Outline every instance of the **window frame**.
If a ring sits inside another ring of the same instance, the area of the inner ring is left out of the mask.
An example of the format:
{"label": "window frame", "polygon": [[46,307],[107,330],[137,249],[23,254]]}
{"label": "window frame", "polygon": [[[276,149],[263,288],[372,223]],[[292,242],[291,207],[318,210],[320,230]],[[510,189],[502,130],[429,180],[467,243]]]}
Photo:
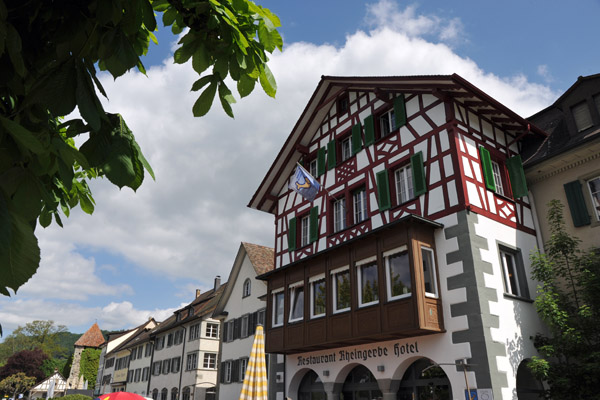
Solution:
{"label": "window frame", "polygon": [[[570,107],[570,110],[577,132],[582,132],[594,126],[592,114],[588,103],[587,99],[586,99]],[[582,125],[579,124],[577,116],[581,116],[582,111],[585,115],[582,116],[588,119],[584,121],[579,120]],[[585,122],[588,125],[584,125]]]}
{"label": "window frame", "polygon": [[[352,279],[349,265],[347,265],[330,271],[332,282],[332,305],[333,303],[332,312],[333,314],[337,314],[350,311],[352,307],[352,285],[351,281]],[[342,308],[338,308],[338,287],[337,276],[344,273],[348,275],[348,287],[349,303],[347,307]]]}
{"label": "window frame", "polygon": [[205,333],[205,337],[210,338],[218,338],[219,336],[219,323],[213,322],[207,322],[206,324]]}
{"label": "window frame", "polygon": [[[596,219],[596,223],[600,221],[600,175],[596,175],[584,180],[585,182],[590,200],[590,204]],[[591,181],[592,182],[596,180],[598,180],[597,184],[599,188],[597,192],[592,192],[592,189],[590,185]]]}
{"label": "window frame", "polygon": [[333,199],[331,204],[332,214],[332,229],[333,233],[337,233],[342,231],[348,228],[347,213],[346,196],[344,192],[344,195],[337,199]]}
{"label": "window frame", "polygon": [[[390,106],[379,112],[375,116],[376,124],[376,140],[381,140],[392,135],[394,133],[400,129],[396,124],[395,112],[394,108]],[[388,132],[384,133],[383,127],[384,121],[385,117]]]}
{"label": "window frame", "polygon": [[[532,301],[530,297],[527,279],[521,250],[506,244],[498,242],[498,254],[503,284],[502,289],[505,297],[510,297]],[[516,285],[518,295],[509,290],[512,289],[512,283],[508,274],[508,267],[505,262],[505,257],[502,255],[508,255],[512,258],[514,274],[514,281]]]}
{"label": "window frame", "polygon": [[[310,292],[310,318],[312,319],[325,317],[327,313],[327,281],[324,273],[313,277],[309,278]],[[323,312],[318,314],[315,313],[315,304],[316,306],[315,297],[316,293],[315,289],[316,285],[321,283],[324,285],[322,292],[325,296],[325,303],[323,306]]]}
{"label": "window frame", "polygon": [[[353,219],[352,221],[353,225],[366,221],[369,217],[368,210],[368,198],[365,185],[358,188],[352,191],[352,213]],[[357,205],[357,195],[361,199],[358,207]],[[362,216],[362,218],[358,217]]]}
{"label": "window frame", "polygon": [[[379,265],[376,256],[372,256],[355,262],[357,282],[358,307],[361,308],[367,307],[373,305],[379,304],[380,300],[379,290],[381,282],[379,278]],[[363,268],[367,268],[375,267],[376,275],[376,290],[374,293],[377,299],[367,302],[363,302]]]}
{"label": "window frame", "polygon": [[[271,325],[273,327],[280,327],[284,325],[285,319],[285,293],[283,288],[279,288],[279,289],[272,291],[272,303],[273,307]],[[280,315],[278,311],[280,307],[281,311]],[[281,307],[278,305],[281,304]]]}
{"label": "window frame", "polygon": [[[424,285],[424,292],[426,297],[435,298],[439,298],[439,290],[437,276],[437,270],[435,257],[435,253],[434,249],[428,246],[422,245],[420,246],[421,254],[421,270],[423,277],[423,282],[426,286],[426,276],[429,276],[430,282],[434,289],[434,292],[428,292]],[[430,258],[431,264],[429,273],[426,273],[425,268],[425,260],[424,251],[430,254]]]}
{"label": "window frame", "polygon": [[171,371],[171,358],[162,360],[163,365],[162,366],[162,374],[169,374]]}
{"label": "window frame", "polygon": [[496,187],[496,193],[503,196],[506,196],[504,186],[504,181],[503,176],[502,169],[500,165],[497,161],[492,158],[491,162],[492,168],[492,172],[493,174]]}
{"label": "window frame", "polygon": [[244,281],[243,285],[243,289],[242,298],[243,298],[247,297],[251,295],[251,282],[250,278],[248,278]]}
{"label": "window frame", "polygon": [[234,320],[231,320],[226,322],[226,324],[228,324],[226,331],[227,333],[225,340],[225,342],[232,342],[234,337]]}
{"label": "window frame", "polygon": [[339,150],[340,158],[338,164],[343,163],[353,157],[352,146],[352,137],[351,132],[342,135],[338,140],[339,146]]}
{"label": "window frame", "polygon": [[336,115],[339,117],[345,115],[347,115],[350,111],[350,103],[349,94],[345,93],[343,94],[337,98],[336,103]]}
{"label": "window frame", "polygon": [[217,353],[205,352],[203,358],[203,369],[213,369],[213,370],[217,368]]}
{"label": "window frame", "polygon": [[[504,287],[504,293],[512,295],[519,297],[523,297],[521,295],[521,290],[519,280],[519,274],[516,262],[516,259],[514,254],[508,251],[501,249],[500,254],[503,277]],[[512,265],[512,270],[514,277],[514,283],[511,277],[509,267],[506,262],[507,258],[510,258]]]}
{"label": "window frame", "polygon": [[[306,293],[305,288],[304,281],[298,281],[288,286],[290,305],[288,322],[291,323],[299,322],[304,320],[304,312],[306,297]],[[294,311],[299,311],[295,308],[299,307],[297,303],[298,299],[298,293],[301,292],[302,296],[302,302],[300,306],[300,312],[301,316],[294,318]]]}
{"label": "window frame", "polygon": [[[412,284],[414,269],[411,263],[411,257],[408,251],[408,247],[406,245],[402,245],[402,246],[386,251],[382,254],[384,262],[386,274],[386,281],[387,301],[395,301],[408,298],[412,296],[413,290],[413,282]],[[410,289],[409,293],[404,293],[397,295],[392,295],[392,281],[391,266],[390,261],[392,257],[399,255],[403,255],[406,254],[409,275]]]}
{"label": "window frame", "polygon": [[241,317],[240,328],[240,338],[245,338],[249,336],[249,314],[246,314]]}
{"label": "window frame", "polygon": [[[410,162],[405,162],[400,166],[393,168],[393,173],[394,185],[393,185],[395,192],[396,205],[400,205],[411,201],[416,198],[414,190],[414,184],[412,174],[412,167]],[[404,192],[406,195],[406,199],[401,199],[401,193],[403,193],[400,189],[399,175],[404,179]]]}
{"label": "window frame", "polygon": [[300,232],[300,247],[304,247],[310,244],[310,214],[308,213],[303,215],[299,217],[296,217],[300,219],[300,228],[299,226]]}
{"label": "window frame", "polygon": [[245,377],[245,373],[247,369],[249,358],[247,357],[242,357],[241,359],[240,357],[239,370],[239,381],[242,382],[243,382]]}
{"label": "window frame", "polygon": [[187,353],[186,358],[186,371],[190,371],[198,369],[198,357],[199,351],[195,351]]}
{"label": "window frame", "polygon": [[176,373],[177,373],[180,371],[181,365],[181,357],[179,356],[177,357],[173,357],[171,360],[171,372]]}

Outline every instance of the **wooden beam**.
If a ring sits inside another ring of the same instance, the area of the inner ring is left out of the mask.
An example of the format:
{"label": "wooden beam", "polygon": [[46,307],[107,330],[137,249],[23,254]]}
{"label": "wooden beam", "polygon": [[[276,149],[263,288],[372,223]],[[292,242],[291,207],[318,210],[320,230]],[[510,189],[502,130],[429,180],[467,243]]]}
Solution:
{"label": "wooden beam", "polygon": [[309,154],[309,147],[301,144],[299,143],[297,143],[295,147],[295,149],[301,153],[302,155],[306,155]]}
{"label": "wooden beam", "polygon": [[463,104],[467,107],[473,108],[477,107],[481,107],[486,105],[488,104],[482,101],[464,101]]}

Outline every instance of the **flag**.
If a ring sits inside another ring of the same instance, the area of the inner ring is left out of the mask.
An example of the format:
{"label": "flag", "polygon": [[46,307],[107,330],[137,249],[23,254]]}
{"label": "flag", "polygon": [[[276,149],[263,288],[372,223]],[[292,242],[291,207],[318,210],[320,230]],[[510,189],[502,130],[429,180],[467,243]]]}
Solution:
{"label": "flag", "polygon": [[288,187],[296,192],[309,201],[313,201],[317,194],[320,188],[320,184],[308,171],[298,164],[296,170],[294,174],[291,178]]}

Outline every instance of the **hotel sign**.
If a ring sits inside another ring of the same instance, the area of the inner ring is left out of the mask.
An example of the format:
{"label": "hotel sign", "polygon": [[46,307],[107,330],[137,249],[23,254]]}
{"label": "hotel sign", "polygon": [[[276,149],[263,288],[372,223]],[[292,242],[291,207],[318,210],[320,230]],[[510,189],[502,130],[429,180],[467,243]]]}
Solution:
{"label": "hotel sign", "polygon": [[386,357],[392,354],[397,357],[407,354],[414,354],[419,353],[418,342],[416,341],[413,343],[406,343],[404,344],[396,343],[392,346],[383,346],[379,345],[361,349],[355,348],[351,350],[341,350],[321,355],[311,356],[298,356],[298,366],[306,366],[338,362],[364,361]]}

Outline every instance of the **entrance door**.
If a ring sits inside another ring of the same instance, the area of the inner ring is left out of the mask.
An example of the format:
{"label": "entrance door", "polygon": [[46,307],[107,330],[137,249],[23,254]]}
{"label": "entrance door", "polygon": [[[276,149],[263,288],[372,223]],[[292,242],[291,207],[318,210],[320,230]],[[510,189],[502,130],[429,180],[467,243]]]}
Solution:
{"label": "entrance door", "polygon": [[345,381],[342,389],[341,400],[376,400],[383,397],[376,379],[370,371],[369,369],[363,366],[357,366],[349,373]]}
{"label": "entrance door", "polygon": [[298,400],[326,400],[327,398],[324,388],[323,384],[319,377],[315,372],[311,370],[305,374],[300,384],[298,391]]}
{"label": "entrance door", "polygon": [[397,396],[397,400],[451,400],[451,386],[448,378],[442,368],[434,364],[428,359],[422,359],[413,363],[404,374]]}

